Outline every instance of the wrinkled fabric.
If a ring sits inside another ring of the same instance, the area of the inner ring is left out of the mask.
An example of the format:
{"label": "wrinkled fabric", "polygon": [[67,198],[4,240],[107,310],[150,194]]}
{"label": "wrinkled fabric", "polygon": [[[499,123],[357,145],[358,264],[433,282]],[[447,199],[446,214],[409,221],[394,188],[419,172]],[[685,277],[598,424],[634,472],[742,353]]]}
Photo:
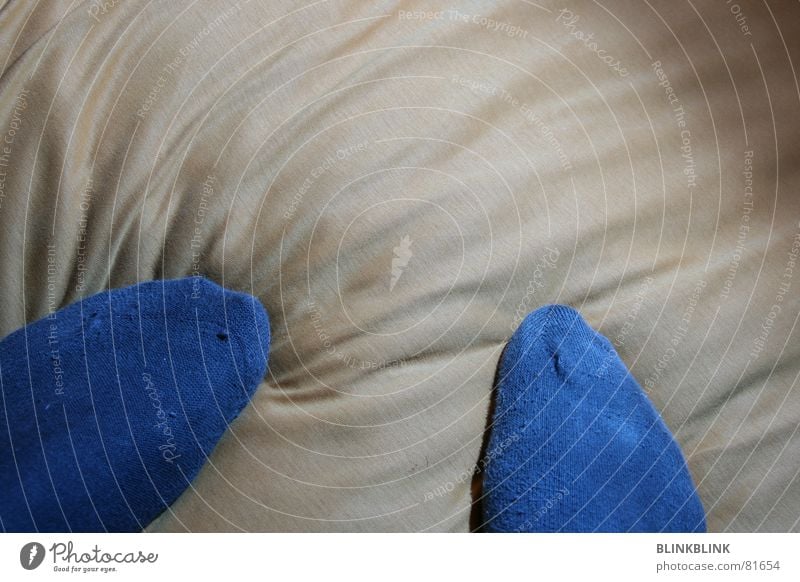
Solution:
{"label": "wrinkled fabric", "polygon": [[8,2],[0,10],[1,113],[0,261],[3,335],[85,295],[148,280],[201,274],[224,286],[258,296],[274,324],[269,374],[190,488],[151,529],[162,531],[467,531],[494,375],[501,349],[525,314],[546,303],[568,303],[611,340],[681,445],[707,511],[709,531],[786,531],[799,529],[797,296],[799,88],[793,72],[800,57],[797,6],[739,2],[740,15],[723,2],[700,6],[667,2],[598,5],[590,2],[463,2],[455,9],[419,2],[276,1],[264,2]]}

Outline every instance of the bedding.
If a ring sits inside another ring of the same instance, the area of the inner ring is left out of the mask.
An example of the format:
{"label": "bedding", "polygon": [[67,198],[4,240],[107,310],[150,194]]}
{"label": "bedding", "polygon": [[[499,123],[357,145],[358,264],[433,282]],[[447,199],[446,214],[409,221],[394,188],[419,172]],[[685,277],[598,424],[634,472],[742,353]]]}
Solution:
{"label": "bedding", "polygon": [[800,527],[800,344],[797,331],[800,241],[800,127],[796,65],[800,56],[797,4],[750,3],[461,1],[455,6],[423,2],[319,0],[149,2],[7,0],[0,9],[0,140],[0,290],[2,335],[84,296],[153,279],[203,275],[226,287],[256,295],[270,313],[272,332],[269,371],[250,404],[228,431],[193,484],[148,531],[470,531],[486,456],[483,446],[494,374],[504,345],[525,314],[546,303],[569,304],[609,338],[679,442],[704,504],[710,531],[798,531]]}

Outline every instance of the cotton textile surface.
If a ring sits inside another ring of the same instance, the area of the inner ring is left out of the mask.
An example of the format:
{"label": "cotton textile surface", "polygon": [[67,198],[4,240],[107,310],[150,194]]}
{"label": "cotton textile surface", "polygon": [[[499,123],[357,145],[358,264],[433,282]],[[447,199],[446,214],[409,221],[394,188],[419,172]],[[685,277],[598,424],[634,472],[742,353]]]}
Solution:
{"label": "cotton textile surface", "polygon": [[419,2],[291,1],[88,2],[8,0],[0,7],[0,246],[0,333],[5,334],[83,296],[148,280],[201,274],[228,288],[257,295],[271,316],[272,338],[268,373],[253,400],[227,432],[190,489],[149,530],[163,531],[469,531],[472,472],[484,466],[482,446],[497,363],[503,346],[525,314],[546,303],[568,304],[608,337],[676,437],[699,489],[711,531],[796,531],[800,529],[798,304],[800,92],[795,73],[800,56],[797,4],[646,2],[459,2],[457,6]]}

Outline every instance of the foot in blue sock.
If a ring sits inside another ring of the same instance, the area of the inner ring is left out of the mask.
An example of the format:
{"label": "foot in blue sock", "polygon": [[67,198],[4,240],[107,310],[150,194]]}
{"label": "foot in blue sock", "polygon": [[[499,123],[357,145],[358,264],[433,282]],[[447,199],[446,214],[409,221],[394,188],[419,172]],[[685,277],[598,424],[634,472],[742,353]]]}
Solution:
{"label": "foot in blue sock", "polygon": [[502,356],[499,369],[495,409],[487,452],[488,464],[483,483],[484,530],[496,532],[615,532],[640,531],[705,532],[704,512],[680,449],[661,418],[606,338],[591,329],[577,312],[566,306],[546,306],[530,314],[516,331]]}
{"label": "foot in blue sock", "polygon": [[176,280],[154,281],[91,296],[16,331],[0,342],[0,532],[139,531],[160,514],[187,488],[230,423],[244,407],[265,374],[269,340],[269,324],[265,310],[255,297],[227,290],[200,277]]}

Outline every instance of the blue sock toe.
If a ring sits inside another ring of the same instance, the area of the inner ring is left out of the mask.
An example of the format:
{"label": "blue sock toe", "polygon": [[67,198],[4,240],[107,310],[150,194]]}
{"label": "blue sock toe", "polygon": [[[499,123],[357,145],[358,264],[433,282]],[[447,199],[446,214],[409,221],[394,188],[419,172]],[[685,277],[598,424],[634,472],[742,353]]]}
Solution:
{"label": "blue sock toe", "polygon": [[268,316],[259,301],[250,295],[230,291],[202,278],[154,281],[94,295],[62,309],[9,335],[0,342],[0,531],[139,531],[166,509],[190,484],[230,423],[245,406],[265,374],[270,335]]}
{"label": "blue sock toe", "polygon": [[704,512],[680,449],[662,419],[606,338],[591,329],[576,311],[566,306],[545,306],[530,314],[516,331],[501,358],[495,408],[487,454],[489,460],[484,480],[484,518],[486,531],[505,532],[607,531],[686,532],[705,531]]}

